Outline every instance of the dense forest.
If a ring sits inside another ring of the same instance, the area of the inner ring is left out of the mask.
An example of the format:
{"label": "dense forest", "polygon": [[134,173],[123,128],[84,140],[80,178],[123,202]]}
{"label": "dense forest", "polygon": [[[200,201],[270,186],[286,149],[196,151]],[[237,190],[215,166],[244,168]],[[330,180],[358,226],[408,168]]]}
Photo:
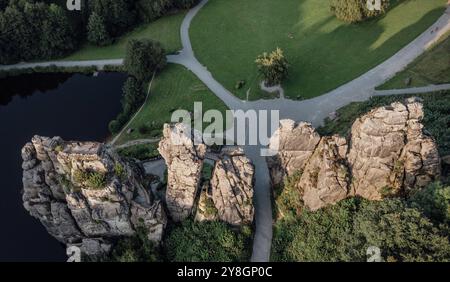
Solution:
{"label": "dense forest", "polygon": [[136,25],[141,23],[153,21],[158,18],[178,9],[186,9],[197,3],[197,0],[92,0],[88,1],[82,0],[82,11],[69,11],[66,6],[66,0],[0,0],[0,64],[11,64],[23,61],[41,60],[61,57],[75,50],[86,41],[96,45],[105,45],[113,43],[114,39],[128,31]]}

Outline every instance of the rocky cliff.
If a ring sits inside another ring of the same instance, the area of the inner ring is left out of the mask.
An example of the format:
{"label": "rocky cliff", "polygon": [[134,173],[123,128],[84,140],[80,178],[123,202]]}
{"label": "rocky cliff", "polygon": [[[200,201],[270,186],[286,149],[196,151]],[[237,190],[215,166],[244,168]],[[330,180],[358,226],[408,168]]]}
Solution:
{"label": "rocky cliff", "polygon": [[206,147],[202,142],[200,137],[194,135],[196,132],[184,124],[180,124],[172,125],[164,125],[163,138],[159,145],[159,151],[165,160],[168,168],[168,180],[166,194],[166,202],[169,213],[174,221],[182,221],[191,215],[199,189],[204,158],[206,151]]}
{"label": "rocky cliff", "polygon": [[36,136],[22,149],[23,167],[23,198],[24,206],[31,215],[40,220],[47,229],[49,233],[63,243],[70,245],[79,244],[85,252],[89,254],[108,250],[112,241],[116,238],[135,235],[137,226],[142,225],[148,231],[149,239],[157,242],[161,240],[167,219],[161,203],[155,200],[143,185],[144,181],[141,168],[133,163],[124,162],[114,151],[104,144],[89,142],[67,142],[58,137],[50,138]]}
{"label": "rocky cliff", "polygon": [[320,137],[312,126],[306,123],[297,123],[287,120],[281,122],[281,126],[275,133],[271,140],[270,149],[279,151],[277,155],[267,158],[273,184],[278,185],[282,183],[283,179],[296,173],[302,174],[296,186],[306,207],[315,210],[337,202],[348,197],[357,195],[372,200],[379,200],[385,197],[397,195],[408,195],[412,190],[422,188],[433,181],[439,179],[440,171],[440,160],[436,143],[433,138],[426,133],[421,122],[424,116],[422,104],[416,99],[409,99],[402,103],[394,103],[388,106],[375,109],[360,118],[353,124],[349,138],[337,136]]}
{"label": "rocky cliff", "polygon": [[214,167],[210,182],[202,183],[202,170],[207,153],[207,146],[203,143],[200,135],[184,124],[164,125],[164,136],[159,145],[159,150],[166,162],[168,169],[168,182],[166,194],[166,203],[171,216],[176,221],[184,220],[196,211],[196,220],[212,220],[219,219],[233,225],[252,224],[254,215],[253,200],[254,168],[250,160],[238,149],[218,154],[210,154],[214,162]]}
{"label": "rocky cliff", "polygon": [[223,155],[216,162],[211,181],[212,193],[212,198],[218,212],[218,216],[222,221],[227,222],[233,225],[239,225],[250,224],[253,222],[254,214],[253,199],[254,177],[255,172],[254,167],[249,159],[244,154],[240,149]]}

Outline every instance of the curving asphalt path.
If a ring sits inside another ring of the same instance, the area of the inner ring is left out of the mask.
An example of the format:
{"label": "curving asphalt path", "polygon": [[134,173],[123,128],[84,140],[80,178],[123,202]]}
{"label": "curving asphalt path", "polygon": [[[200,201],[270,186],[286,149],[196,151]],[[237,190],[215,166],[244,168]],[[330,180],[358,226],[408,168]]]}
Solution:
{"label": "curving asphalt path", "polygon": [[[450,7],[447,8],[443,16],[434,24],[422,34],[386,61],[364,74],[348,83],[341,86],[336,89],[321,96],[302,101],[297,101],[281,98],[269,100],[261,100],[249,102],[240,100],[214,79],[213,75],[196,59],[189,36],[189,29],[192,21],[201,8],[207,4],[208,0],[203,0],[188,12],[182,24],[180,32],[183,48],[178,54],[168,56],[168,62],[182,65],[194,73],[206,86],[232,110],[279,110],[281,119],[292,119],[298,121],[306,121],[312,123],[316,127],[321,125],[326,117],[332,112],[352,102],[363,101],[373,96],[420,93],[450,89],[450,84],[439,85],[417,88],[380,91],[375,91],[375,87],[379,86],[391,78],[398,72],[402,70],[429,47],[438,41],[441,36],[450,30]],[[264,158],[260,156],[261,146],[245,146],[246,153],[255,165],[256,173],[255,198],[256,226],[252,258],[252,262],[269,262],[272,237],[272,223],[271,188],[268,167]],[[116,60],[74,61],[58,61],[35,63],[24,63],[6,66],[0,66],[0,70],[18,69],[51,66],[65,67],[82,66],[96,66],[101,69],[106,65],[123,65],[123,59]]]}

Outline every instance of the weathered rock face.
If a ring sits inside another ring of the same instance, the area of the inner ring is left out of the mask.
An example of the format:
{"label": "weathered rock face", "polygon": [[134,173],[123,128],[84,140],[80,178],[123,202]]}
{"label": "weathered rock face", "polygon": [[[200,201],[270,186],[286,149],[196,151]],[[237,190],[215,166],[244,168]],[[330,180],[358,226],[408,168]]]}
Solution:
{"label": "weathered rock face", "polygon": [[280,184],[280,180],[297,172],[303,173],[297,185],[306,206],[312,210],[318,209],[341,200],[350,196],[358,195],[371,200],[379,200],[386,196],[399,195],[407,195],[411,190],[423,188],[431,182],[438,179],[440,174],[440,159],[438,153],[437,145],[433,139],[424,132],[421,122],[423,115],[422,103],[415,99],[409,99],[402,103],[394,103],[389,106],[375,109],[357,120],[353,125],[349,142],[344,138],[336,136],[321,138],[310,125],[304,123],[296,124],[291,121],[283,121],[280,128],[272,138],[271,148],[277,148],[277,139],[280,139],[279,154],[268,159],[272,180],[274,185]]}
{"label": "weathered rock face", "polygon": [[309,160],[306,164],[299,182],[298,186],[303,189],[303,200],[311,210],[315,210],[330,204],[335,203],[346,198],[348,194],[348,186],[350,182],[348,169],[346,165],[345,157],[347,152],[347,141],[343,137],[334,136],[332,137],[326,137],[322,138],[318,146]]}
{"label": "weathered rock face", "polygon": [[31,143],[26,144],[22,150],[23,166],[23,182],[24,188],[23,195],[24,207],[46,227],[49,233],[63,243],[72,245],[87,242],[94,238],[101,238],[105,240],[104,244],[108,246],[107,239],[135,235],[137,225],[143,225],[149,232],[149,239],[160,242],[167,219],[161,203],[153,200],[150,193],[143,186],[144,181],[139,167],[133,164],[122,161],[118,155],[106,145],[90,142],[65,142],[60,137],[50,138],[35,136]]}
{"label": "weathered rock face", "polygon": [[200,137],[190,128],[184,124],[177,124],[175,125],[165,125],[163,135],[164,136],[159,145],[159,151],[165,160],[168,168],[168,181],[166,195],[166,201],[167,207],[171,216],[174,221],[180,221],[186,219],[192,212],[200,183],[203,161],[206,151],[206,146],[200,141]]}
{"label": "weathered rock face", "polygon": [[271,139],[269,149],[279,153],[275,156],[267,159],[268,164],[272,179],[274,185],[278,185],[283,182],[285,175],[292,175],[299,170],[303,169],[304,166],[315,150],[320,141],[320,136],[311,125],[312,124],[302,122],[298,124],[291,120],[282,120],[280,123],[280,127],[274,134]]}
{"label": "weathered rock face", "polygon": [[218,212],[218,216],[223,221],[235,225],[249,224],[253,222],[254,215],[253,198],[254,176],[254,167],[249,159],[244,155],[242,151],[235,151],[224,156],[216,162],[211,183],[213,200]]}
{"label": "weathered rock face", "polygon": [[433,139],[425,134],[421,122],[423,115],[422,104],[413,99],[409,99],[406,103],[394,103],[389,106],[375,109],[357,120],[352,127],[351,144],[348,160],[353,178],[352,189],[355,194],[369,199],[376,200],[382,199],[384,193],[399,194],[417,188],[422,188],[438,177],[440,173],[440,161],[437,146]]}

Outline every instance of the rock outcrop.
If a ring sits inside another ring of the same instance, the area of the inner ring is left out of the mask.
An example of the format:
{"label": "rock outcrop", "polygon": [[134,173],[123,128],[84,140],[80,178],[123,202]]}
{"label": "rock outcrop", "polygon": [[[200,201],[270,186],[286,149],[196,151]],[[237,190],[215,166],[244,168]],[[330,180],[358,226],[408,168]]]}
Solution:
{"label": "rock outcrop", "polygon": [[201,179],[201,175],[206,148],[197,132],[184,124],[180,123],[175,125],[164,125],[163,138],[159,145],[159,152],[165,160],[168,168],[168,179],[166,195],[166,202],[169,213],[174,221],[182,221],[192,214]]}
{"label": "rock outcrop", "polygon": [[[207,147],[203,142],[200,134],[185,124],[167,124],[164,128],[164,136],[159,145],[159,151],[165,160],[168,168],[168,181],[166,193],[166,205],[174,221],[182,221],[195,212],[196,220],[201,221],[218,219],[233,225],[252,224],[254,216],[253,197],[254,175],[254,167],[251,162],[240,149],[232,149],[219,154],[208,153],[214,162],[214,167],[210,181],[202,183],[203,179],[202,171],[207,153]],[[198,190],[201,185],[201,191]]]}
{"label": "rock outcrop", "polygon": [[372,200],[379,200],[387,196],[400,195],[408,195],[412,190],[423,188],[431,182],[438,179],[440,174],[440,161],[437,145],[432,137],[426,134],[421,123],[424,114],[421,103],[416,98],[407,99],[404,103],[394,103],[389,106],[378,108],[361,117],[353,124],[349,140],[339,136],[325,137],[320,137],[310,124],[302,123],[297,124],[292,121],[282,121],[281,126],[272,137],[270,149],[279,151],[276,156],[268,158],[268,163],[271,174],[273,185],[279,185],[285,177],[291,176],[297,172],[301,173],[297,186],[299,192],[302,196],[305,206],[312,210],[316,210],[325,206],[339,201],[348,197],[357,195]]}
{"label": "rock outcrop", "polygon": [[238,150],[237,151],[225,154],[216,163],[211,181],[212,193],[212,197],[220,219],[232,225],[236,225],[252,224],[254,216],[253,198],[254,176],[255,170],[250,160],[246,157],[242,151]]}
{"label": "rock outcrop", "polygon": [[109,240],[135,234],[138,225],[143,225],[148,232],[150,239],[157,242],[161,240],[167,219],[161,203],[153,199],[151,194],[143,185],[144,181],[141,167],[131,163],[126,163],[111,149],[104,144],[89,142],[66,142],[58,137],[50,138],[36,136],[22,149],[23,167],[23,198],[24,206],[31,215],[40,220],[47,229],[49,233],[63,243],[70,245],[83,244],[91,253],[93,249],[108,250]]}
{"label": "rock outcrop", "polygon": [[299,170],[301,170],[314,152],[321,139],[319,135],[311,125],[311,124],[303,122],[297,123],[291,120],[282,120],[280,123],[280,127],[274,134],[271,139],[270,146],[271,150],[278,152],[278,154],[267,159],[272,179],[274,185],[281,185],[286,175],[292,175]]}

